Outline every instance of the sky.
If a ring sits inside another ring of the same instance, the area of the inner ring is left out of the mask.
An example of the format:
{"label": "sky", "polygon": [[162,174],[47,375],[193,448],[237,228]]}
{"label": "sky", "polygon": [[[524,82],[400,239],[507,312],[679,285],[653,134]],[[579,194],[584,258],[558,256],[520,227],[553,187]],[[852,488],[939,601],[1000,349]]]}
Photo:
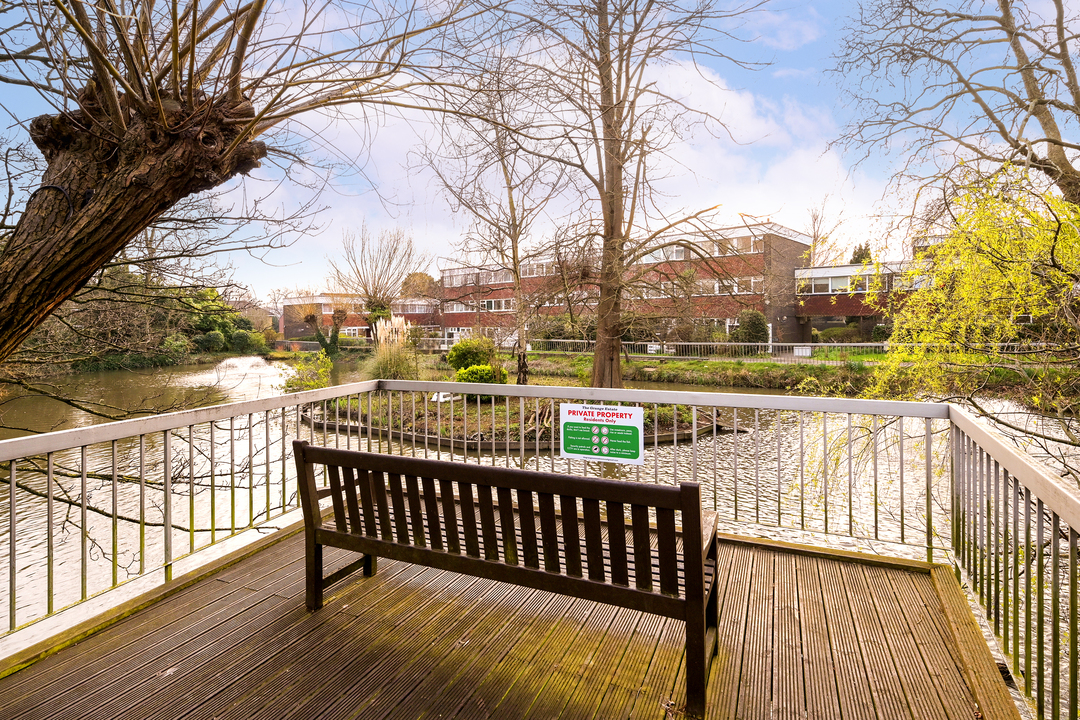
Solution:
{"label": "sky", "polygon": [[[811,207],[823,207],[831,223],[841,222],[837,234],[848,247],[879,235],[877,217],[894,211],[887,196],[889,164],[876,158],[856,165],[855,158],[830,145],[850,118],[834,74],[827,73],[846,13],[855,10],[853,3],[836,1],[814,3],[772,2],[750,19],[740,34],[753,40],[731,50],[733,55],[765,65],[753,72],[728,63],[705,67],[711,84],[681,66],[665,68],[663,80],[724,121],[733,138],[701,133],[687,137],[673,151],[662,189],[674,205],[692,210],[719,204],[723,224],[740,224],[747,215],[806,231]],[[428,271],[437,277],[439,268],[454,264],[455,245],[467,228],[468,218],[454,215],[428,174],[409,167],[410,150],[434,131],[420,119],[385,118],[380,121],[338,122],[320,127],[314,153],[354,159],[364,172],[340,178],[319,196],[318,230],[258,259],[239,253],[230,258],[236,281],[249,287],[263,300],[275,288],[327,290],[328,259],[339,254],[343,233],[357,231],[364,222],[373,230],[402,226],[433,259]],[[270,204],[284,208],[294,207],[309,196],[301,184],[287,182],[274,189]],[[237,201],[263,193],[269,171],[256,170],[253,179],[235,183],[230,196]],[[294,167],[298,178],[319,181],[316,172]]]}

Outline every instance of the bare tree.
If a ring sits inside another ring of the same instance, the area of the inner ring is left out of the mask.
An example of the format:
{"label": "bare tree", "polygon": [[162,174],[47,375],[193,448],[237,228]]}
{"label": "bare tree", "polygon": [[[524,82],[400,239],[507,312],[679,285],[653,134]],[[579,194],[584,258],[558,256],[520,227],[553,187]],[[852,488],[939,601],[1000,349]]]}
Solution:
{"label": "bare tree", "polygon": [[863,3],[842,32],[843,44],[836,58],[835,71],[849,82],[847,90],[860,111],[860,118],[847,129],[841,142],[866,151],[894,148],[905,156],[897,179],[912,179],[929,185],[958,171],[977,169],[988,176],[1007,163],[1034,168],[1070,202],[1080,202],[1080,167],[1075,162],[1080,145],[1069,135],[1080,118],[1080,89],[1075,62],[1080,21],[1075,8],[1060,0],[1042,3],[1007,0],[873,0]]}
{"label": "bare tree", "polygon": [[[277,7],[263,0],[231,5],[217,0],[162,4],[149,0],[41,3],[16,0],[6,7],[10,21],[0,37],[0,79],[35,88],[56,110],[29,122],[29,134],[48,166],[0,254],[0,361],[7,357],[44,319],[137,235],[180,200],[253,171],[274,150],[259,138],[302,113],[355,104],[436,105],[429,65],[437,65],[440,33],[459,18],[466,4],[422,6],[408,2],[375,3],[321,0]],[[469,14],[481,12],[480,4],[470,3]]]}
{"label": "bare tree", "polygon": [[364,224],[358,233],[345,232],[342,242],[342,257],[338,260],[328,259],[332,272],[331,280],[336,292],[357,295],[364,304],[371,324],[379,317],[388,316],[391,302],[399,297],[403,282],[411,273],[424,271],[430,263],[429,258],[415,247],[411,237],[404,229],[383,230],[375,237]]}
{"label": "bare tree", "polygon": [[624,293],[633,262],[666,243],[684,243],[677,236],[706,227],[713,209],[695,212],[661,210],[655,186],[664,154],[686,129],[699,125],[723,133],[723,124],[696,105],[693,99],[668,93],[654,73],[667,64],[695,65],[698,60],[733,61],[727,50],[741,18],[760,5],[753,0],[728,6],[711,0],[690,4],[668,1],[631,0],[617,4],[604,0],[567,3],[540,0],[519,11],[511,10],[523,23],[515,30],[512,54],[518,59],[515,70],[532,101],[549,112],[517,135],[522,150],[563,164],[582,194],[567,201],[588,209],[587,222],[576,235],[596,239],[600,247],[596,341],[592,377],[594,387],[621,387],[620,350]]}
{"label": "bare tree", "polygon": [[824,196],[820,205],[809,208],[805,232],[811,239],[811,245],[807,257],[810,266],[841,265],[845,251],[836,234],[844,223],[843,211],[833,217],[828,208],[829,196]]}
{"label": "bare tree", "polygon": [[[551,267],[552,242],[538,242],[534,234],[535,225],[544,220],[548,204],[564,190],[566,171],[558,162],[522,151],[509,127],[530,124],[520,101],[523,88],[499,57],[486,74],[485,91],[471,109],[484,120],[452,115],[444,121],[441,145],[429,145],[419,153],[420,163],[432,171],[455,212],[465,212],[472,223],[457,249],[480,270],[497,272],[508,277],[513,291],[514,344],[518,385],[528,384],[527,352],[529,328],[539,312],[536,292],[545,290],[538,267]],[[452,288],[446,288],[446,300],[456,299]],[[476,298],[459,298],[475,302]]]}

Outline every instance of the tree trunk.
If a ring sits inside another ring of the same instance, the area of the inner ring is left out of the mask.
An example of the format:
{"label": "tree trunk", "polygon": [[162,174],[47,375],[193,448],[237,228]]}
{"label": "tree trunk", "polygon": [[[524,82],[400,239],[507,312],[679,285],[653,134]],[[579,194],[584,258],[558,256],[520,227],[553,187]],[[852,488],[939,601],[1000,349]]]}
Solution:
{"label": "tree trunk", "polygon": [[40,186],[32,194],[7,245],[0,252],[0,362],[10,356],[30,333],[160,214],[187,195],[220,185],[239,173],[245,173],[258,166],[267,149],[262,142],[241,142],[231,154],[225,154],[238,132],[230,122],[251,113],[250,104],[235,108],[202,108],[194,115],[183,117],[180,111],[170,112],[168,129],[156,118],[144,118],[131,108],[124,108],[128,126],[115,134],[109,121],[78,111],[33,119],[29,133],[48,163]]}
{"label": "tree trunk", "polygon": [[592,387],[611,388],[623,388],[620,357],[621,345],[621,277],[616,277],[613,283],[606,279],[601,282],[600,297],[597,312],[596,340],[592,373]]}
{"label": "tree trunk", "polygon": [[591,386],[595,387],[622,388],[621,359],[620,355],[622,330],[621,301],[625,247],[624,212],[624,154],[623,121],[616,100],[607,0],[600,0],[597,4],[598,32],[597,42],[601,116],[603,132],[603,187],[601,193],[603,221],[603,242],[600,275],[600,295],[597,310],[597,328]]}

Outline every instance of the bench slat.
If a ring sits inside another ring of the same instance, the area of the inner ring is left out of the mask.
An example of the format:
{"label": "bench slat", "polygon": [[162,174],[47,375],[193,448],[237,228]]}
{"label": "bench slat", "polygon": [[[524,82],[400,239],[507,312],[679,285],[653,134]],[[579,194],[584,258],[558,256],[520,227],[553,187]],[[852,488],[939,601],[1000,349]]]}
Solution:
{"label": "bench slat", "polygon": [[485,559],[493,561],[500,561],[498,539],[494,513],[492,490],[490,486],[484,485],[476,485],[476,491],[479,507]]}
{"label": "bench slat", "polygon": [[351,532],[358,533],[362,532],[361,527],[360,512],[357,500],[356,482],[355,478],[354,469],[347,467],[342,468],[346,509],[349,520]]}
{"label": "bench slat", "polygon": [[499,487],[497,491],[499,513],[504,561],[508,564],[515,565],[519,564],[512,491],[508,488]]}
{"label": "bench slat", "polygon": [[348,531],[342,497],[342,486],[338,467],[332,465],[327,467],[327,476],[330,484],[333,507],[335,526],[343,530]]}
{"label": "bench slat", "polygon": [[477,525],[474,506],[473,489],[471,484],[460,482],[458,484],[462,520],[461,527],[465,535],[466,555],[478,558],[480,554],[477,533]]}
{"label": "bench slat", "polygon": [[581,550],[579,531],[577,498],[573,496],[560,495],[560,504],[563,533],[563,539],[561,545],[565,550],[565,571],[567,575],[574,577],[582,577]]}
{"label": "bench slat", "polygon": [[533,492],[519,489],[517,493],[522,552],[525,566],[533,568],[539,568],[539,558],[533,500]]}
{"label": "bench slat", "polygon": [[433,549],[440,550],[444,549],[438,501],[435,489],[435,480],[425,476],[422,480],[425,509],[430,544]]}
{"label": "bench slat", "polygon": [[554,497],[551,493],[539,492],[538,497],[541,520],[542,543],[544,551],[544,566],[546,571],[554,573],[562,572],[559,555],[560,546],[556,514],[554,504]]}
{"label": "bench slat", "polygon": [[635,584],[638,589],[645,590],[652,590],[652,575],[650,533],[648,511],[647,505],[631,504],[631,517],[633,533]]}
{"label": "bench slat", "polygon": [[626,543],[626,530],[623,503],[608,501],[606,505],[609,542],[609,558],[611,578],[612,583],[625,586],[629,585],[628,577]]}
{"label": "bench slat", "polygon": [[394,525],[397,537],[397,542],[403,544],[410,544],[404,495],[402,490],[401,477],[399,473],[387,473],[387,483],[389,487],[393,511]]}
{"label": "bench slat", "polygon": [[656,513],[657,521],[658,556],[660,572],[660,592],[669,595],[678,595],[678,562],[676,546],[676,532],[675,511],[668,509],[658,509]]}
{"label": "bench slat", "polygon": [[453,553],[460,554],[460,538],[458,530],[458,519],[452,481],[440,479],[439,484],[441,493],[443,509],[443,516],[447,538],[447,550]]}
{"label": "bench slat", "polygon": [[372,472],[372,483],[379,516],[381,536],[383,540],[389,541],[393,541],[393,532],[391,524],[391,516],[386,491],[386,478],[385,474],[379,471]]}
{"label": "bench slat", "polygon": [[405,475],[406,488],[413,533],[413,544],[422,547],[427,546],[424,524],[424,513],[422,507],[422,499],[419,493],[419,486],[417,478],[411,475]]}
{"label": "bench slat", "polygon": [[357,482],[361,501],[365,528],[364,533],[369,537],[378,537],[378,529],[376,521],[375,508],[373,501],[372,484],[372,473],[365,470],[357,470]]}
{"label": "bench slat", "polygon": [[587,552],[588,573],[590,579],[602,582],[606,580],[600,508],[599,500],[588,498],[582,501],[585,536]]}

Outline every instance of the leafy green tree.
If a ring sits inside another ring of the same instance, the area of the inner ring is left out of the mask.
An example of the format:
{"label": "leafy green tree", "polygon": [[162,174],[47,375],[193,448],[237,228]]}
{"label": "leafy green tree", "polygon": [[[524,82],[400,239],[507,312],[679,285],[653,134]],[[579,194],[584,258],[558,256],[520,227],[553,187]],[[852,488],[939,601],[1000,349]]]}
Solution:
{"label": "leafy green tree", "polygon": [[[1080,444],[1080,371],[1080,208],[1051,193],[1037,194],[1023,189],[1030,186],[1026,178],[1008,171],[972,186],[951,205],[954,227],[908,270],[907,284],[918,287],[892,316],[893,330],[887,360],[878,366],[870,394],[877,397],[959,399],[1024,442],[1031,449],[1037,447],[1079,481],[1077,454]],[[988,401],[988,396],[1005,394],[1020,410],[1001,413],[1000,403]]]}
{"label": "leafy green tree", "polygon": [[869,242],[868,242],[855,246],[849,264],[863,264],[872,262],[872,257]]}
{"label": "leafy green tree", "polygon": [[287,393],[292,393],[328,387],[330,383],[330,374],[333,367],[332,361],[326,353],[321,350],[317,353],[307,353],[299,356],[290,369],[290,373],[286,378],[280,389]]}
{"label": "leafy green tree", "polygon": [[739,312],[738,319],[738,326],[730,335],[731,342],[759,343],[767,343],[769,339],[769,331],[766,317],[759,311],[748,309],[744,309]]}

